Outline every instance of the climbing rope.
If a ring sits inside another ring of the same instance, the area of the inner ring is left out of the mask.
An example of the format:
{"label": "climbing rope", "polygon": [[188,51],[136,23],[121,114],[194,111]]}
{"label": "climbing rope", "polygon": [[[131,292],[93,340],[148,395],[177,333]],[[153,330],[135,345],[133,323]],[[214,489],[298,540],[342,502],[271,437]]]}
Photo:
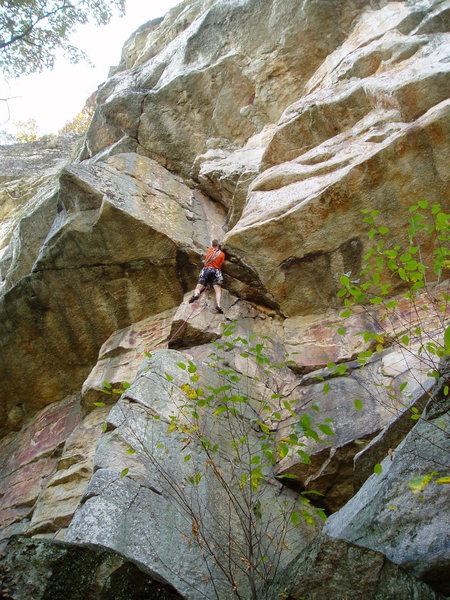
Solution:
{"label": "climbing rope", "polygon": [[199,304],[198,304],[202,295],[208,288],[209,287],[205,287],[200,293],[198,297],[194,302],[192,306],[192,309],[189,315],[184,320],[175,332],[168,340],[166,344],[167,349],[168,348],[170,343],[177,337],[186,326],[188,322],[191,318],[195,310],[198,308]]}

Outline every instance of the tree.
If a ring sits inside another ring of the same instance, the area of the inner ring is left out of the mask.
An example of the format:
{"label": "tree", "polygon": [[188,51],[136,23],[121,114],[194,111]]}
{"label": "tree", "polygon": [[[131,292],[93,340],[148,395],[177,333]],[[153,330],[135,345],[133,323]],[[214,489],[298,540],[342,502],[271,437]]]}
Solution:
{"label": "tree", "polygon": [[[243,333],[238,322],[224,325],[222,338],[212,343],[212,352],[197,365],[174,350],[146,355],[151,360],[136,387],[137,395],[128,382],[116,391],[105,381],[105,394],[124,394],[104,424],[103,431],[110,435],[111,444],[122,449],[124,461],[131,461],[116,478],[141,477],[144,467],[152,476],[147,481],[157,482],[156,494],[171,498],[174,507],[185,519],[173,519],[173,526],[189,549],[196,547],[203,562],[203,580],[209,586],[207,594],[195,587],[199,596],[221,599],[225,590],[232,590],[233,598],[272,599],[269,584],[295,547],[291,535],[304,522],[313,527],[326,518],[325,512],[311,501],[319,492],[306,490],[290,495],[280,494],[278,503],[270,491],[280,477],[276,469],[277,463],[289,455],[308,466],[316,446],[331,445],[330,440],[335,434],[331,419],[322,416],[318,405],[302,406],[296,395],[296,386],[284,385],[292,360],[280,360],[266,335],[261,338]],[[364,220],[370,227],[371,248],[365,253],[362,272],[342,274],[338,295],[345,307],[337,325],[339,335],[346,335],[345,321],[354,313],[363,313],[367,328],[359,332],[366,344],[357,361],[361,367],[391,347],[417,359],[432,379],[441,380],[443,364],[450,357],[450,327],[448,319],[448,281],[445,274],[449,266],[450,219],[439,205],[421,201],[410,207],[408,246],[403,248],[387,237],[388,227],[376,224],[377,211],[365,212]],[[420,493],[431,483],[448,483],[448,478],[436,463],[436,469],[404,482],[412,493]],[[407,383],[401,383],[399,391],[412,425],[426,418],[406,390]],[[329,376],[343,376],[347,370],[347,364],[328,363]],[[177,565],[166,564],[154,545],[152,549],[164,567],[178,577]],[[396,400],[396,390],[388,385],[387,396]],[[356,410],[364,410],[362,400],[354,399]],[[430,425],[445,433],[445,422]],[[449,386],[446,380],[442,394],[449,397]],[[373,472],[381,474],[381,465],[376,463]],[[295,475],[286,473],[281,478],[296,479]],[[329,384],[325,383],[323,393],[328,393]],[[197,583],[183,580],[188,586]]]}
{"label": "tree", "polygon": [[82,110],[73,117],[70,121],[66,122],[64,126],[58,131],[58,135],[71,135],[82,134],[86,133],[93,116],[94,111],[93,107],[85,105]]}
{"label": "tree", "polygon": [[15,135],[10,137],[11,141],[21,143],[29,143],[34,142],[38,140],[37,124],[35,118],[31,118],[24,121],[15,122],[14,125],[16,127],[16,131]]}
{"label": "tree", "polygon": [[80,0],[71,2],[67,0],[29,0],[25,2],[17,0],[3,0],[0,9],[0,67],[6,77],[15,77],[53,68],[57,49],[62,49],[67,58],[74,64],[87,57],[82,50],[70,43],[69,37],[78,25],[87,23],[91,19],[98,25],[107,24],[116,10],[122,15],[124,14],[125,0]]}
{"label": "tree", "polygon": [[[134,395],[133,387],[126,382],[117,390],[106,381],[103,392],[108,395],[125,393],[103,428],[126,450],[125,463],[130,464],[121,473],[122,477],[136,477],[138,470],[137,463],[149,470],[149,478],[173,503],[174,510],[188,526],[178,530],[181,541],[198,550],[202,560],[203,580],[210,591],[206,597],[219,599],[232,592],[237,599],[261,600],[267,597],[268,584],[276,575],[280,566],[298,553],[299,528],[313,532],[326,517],[323,510],[313,505],[311,498],[315,491],[295,492],[283,487],[275,474],[277,462],[289,454],[297,454],[300,460],[307,462],[309,457],[299,439],[304,436],[326,444],[322,436],[334,435],[328,423],[317,422],[318,408],[313,406],[309,415],[305,410],[281,439],[277,434],[278,425],[282,420],[283,409],[295,414],[292,407],[299,401],[283,393],[281,383],[290,373],[288,360],[280,361],[269,358],[265,339],[252,334],[248,338],[235,322],[224,326],[222,338],[212,343],[212,351],[199,367],[193,362],[180,360],[183,355],[173,350],[149,355],[148,375],[155,398],[147,398],[150,420],[144,425],[141,408],[126,400]],[[166,569],[173,570],[155,546],[151,548]],[[282,475],[280,479],[295,479],[295,475]],[[137,462],[133,464],[130,455],[134,455]]]}
{"label": "tree", "polygon": [[[341,286],[337,295],[344,300],[345,309],[339,314],[344,321],[357,311],[364,315],[367,327],[356,334],[362,337],[368,347],[358,354],[358,363],[363,366],[390,347],[398,351],[406,363],[415,362],[428,377],[439,383],[447,372],[450,355],[449,288],[448,272],[450,265],[450,215],[443,211],[440,204],[431,204],[426,200],[421,200],[409,208],[408,246],[404,247],[386,239],[389,228],[376,222],[380,211],[363,210],[364,222],[370,226],[368,236],[372,244],[363,259],[361,273],[345,273],[338,278]],[[394,402],[400,393],[402,407],[409,413],[413,423],[421,419],[426,412],[424,408],[415,406],[406,381],[395,391],[391,385],[385,386],[388,397]],[[439,473],[434,471],[424,476],[416,477],[408,484],[413,492],[422,491]],[[433,395],[413,373],[409,366],[409,372],[416,385],[432,401]],[[347,366],[330,363],[328,367],[332,374],[345,373]],[[443,380],[442,395],[448,398],[450,391],[448,381]],[[347,335],[343,321],[336,325],[339,335]],[[361,400],[355,398],[355,407],[359,410],[364,409]],[[381,464],[376,463],[373,471],[379,475],[382,471]],[[438,477],[437,483],[448,482],[448,477]],[[439,422],[438,427],[444,431],[445,423]]]}

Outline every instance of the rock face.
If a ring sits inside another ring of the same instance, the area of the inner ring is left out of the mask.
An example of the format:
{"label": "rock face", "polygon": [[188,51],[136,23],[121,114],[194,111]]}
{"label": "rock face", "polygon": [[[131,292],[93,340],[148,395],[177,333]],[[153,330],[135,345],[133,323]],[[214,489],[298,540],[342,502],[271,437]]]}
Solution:
{"label": "rock face", "polygon": [[[167,435],[171,415],[176,414],[183,399],[182,386],[189,382],[188,373],[177,365],[187,363],[189,355],[173,350],[159,350],[143,365],[133,383],[110,412],[106,422],[108,431],[101,439],[97,449],[93,475],[65,539],[75,543],[92,543],[114,549],[131,560],[142,564],[171,581],[182,594],[190,598],[201,598],[208,594],[213,583],[220,597],[227,597],[230,587],[219,567],[229,562],[239,564],[248,533],[244,520],[246,513],[235,503],[230,504],[230,496],[221,489],[207,460],[195,441],[188,442],[186,433],[177,432]],[[232,464],[228,457],[232,452],[232,440],[228,429],[247,432],[249,447],[255,445],[257,435],[250,425],[212,422],[201,423],[202,431],[220,445],[214,467],[223,472],[224,479],[234,488],[233,497],[239,497],[240,489],[233,477]],[[283,521],[282,510],[287,503],[291,504],[295,496],[274,481],[257,492],[266,508],[261,529],[268,527],[271,539],[278,539]],[[300,529],[290,528],[282,543],[269,544],[265,550],[269,564],[279,560],[278,552],[282,551],[284,560],[291,558],[316,535],[317,529],[304,523]],[[221,381],[211,369],[199,366],[196,372],[202,382],[215,386]],[[236,584],[244,595],[248,587],[245,574],[236,573]],[[215,549],[214,558],[210,554],[210,548],[202,542],[208,531]],[[234,532],[236,549],[226,550],[229,531]],[[203,477],[197,486],[189,482],[198,472]],[[125,467],[130,471],[125,477],[119,476]],[[127,454],[127,448],[135,449],[135,454]],[[201,418],[207,421],[209,417],[206,412]],[[252,407],[249,414],[257,410]]]}
{"label": "rock face", "polygon": [[319,600],[329,595],[334,598],[349,598],[373,600],[381,600],[392,598],[408,600],[412,598],[436,600],[443,597],[425,584],[416,580],[396,565],[388,561],[382,553],[369,550],[342,540],[330,538],[321,534],[306,551],[281,574],[278,581],[270,587],[270,597],[274,600],[283,596],[288,600],[299,600],[303,598],[310,600]]}
{"label": "rock face", "polygon": [[[430,372],[442,370],[438,360],[449,351],[443,336],[449,322],[447,270],[412,303],[399,297],[394,317],[386,318],[383,304],[360,307],[341,325],[342,301],[337,295],[342,275],[355,282],[372,243],[360,210],[377,211],[385,248],[408,246],[408,208],[424,199],[448,213],[449,53],[449,5],[441,0],[324,2],[320,0],[196,0],[176,6],[164,18],[144,24],[125,44],[120,62],[97,92],[96,112],[85,139],[0,148],[0,185],[0,536],[6,548],[0,567],[11,598],[61,593],[52,565],[80,559],[79,591],[75,579],[71,598],[89,588],[94,597],[153,597],[227,598],[237,589],[243,598],[289,597],[430,598],[449,592],[442,575],[448,567],[448,496],[444,482],[447,446],[444,380],[439,399]],[[204,455],[204,440],[190,438],[184,429],[168,432],[176,418],[186,418],[185,398],[194,373],[205,390],[218,395],[228,376],[235,401],[245,396],[248,412],[232,422],[246,431],[235,438],[201,406],[202,433],[219,439],[216,461]],[[229,501],[247,487],[235,470],[243,457],[229,461],[242,439],[252,448],[274,437],[275,451],[260,454],[270,475],[246,509],[260,536],[261,570],[252,578],[250,534]],[[224,267],[223,315],[216,313],[213,291],[206,291],[197,303],[187,303],[212,238],[222,239],[227,258]],[[7,567],[30,559],[41,565],[29,580],[9,578]],[[407,482],[433,473],[420,501]],[[421,241],[420,258],[429,266],[438,240]],[[312,541],[320,529],[323,513],[332,514],[321,537]],[[84,578],[83,559],[96,573]],[[232,570],[220,570],[225,557],[235,565]],[[364,341],[361,330],[382,338]],[[131,591],[129,581],[136,576],[141,583]],[[217,373],[217,352],[223,361],[222,373]],[[301,451],[287,448],[294,437]],[[61,545],[36,540],[56,537]],[[371,474],[381,462],[382,476]],[[213,547],[204,543],[214,533]]]}
{"label": "rock face", "polygon": [[[19,404],[24,405],[24,418],[57,398],[63,397],[81,386],[98,355],[99,348],[113,331],[179,304],[185,291],[193,286],[194,276],[200,262],[199,253],[218,232],[223,221],[220,210],[213,213],[210,199],[190,190],[183,182],[149,159],[133,154],[125,154],[97,163],[86,162],[69,167],[61,177],[57,215],[30,273],[0,299],[1,329],[1,349],[0,376],[9,383],[1,408],[2,428],[12,428],[10,412]],[[22,354],[17,355],[12,339],[20,339],[25,345]],[[96,306],[99,310],[95,318],[92,312]]]}
{"label": "rock face", "polygon": [[82,141],[78,138],[60,138],[50,143],[38,142],[27,144],[17,144],[10,146],[0,146],[0,285],[3,292],[8,289],[29,272],[38,254],[41,245],[56,215],[56,195],[58,187],[57,177],[67,163],[74,159]]}
{"label": "rock face", "polygon": [[[391,457],[386,457],[381,464],[384,470],[380,476],[373,474],[354,497],[341,510],[330,517],[323,531],[328,535],[356,543],[360,546],[380,550],[392,561],[405,567],[446,595],[450,593],[447,576],[450,563],[448,521],[449,490],[438,479],[439,474],[444,475],[447,467],[441,456],[447,456],[450,449],[448,430],[449,422],[447,401],[427,419],[421,420],[397,448]],[[413,481],[413,476],[420,479],[432,473],[431,483],[420,492],[420,483],[416,494],[412,494],[407,482]],[[416,507],[420,503],[420,518],[417,518]]]}
{"label": "rock face", "polygon": [[0,572],[3,584],[1,597],[7,600],[21,598],[26,598],[62,600],[67,597],[76,600],[82,600],[88,597],[94,600],[109,598],[116,600],[136,600],[144,598],[151,598],[157,600],[176,600],[182,598],[172,587],[145,574],[135,565],[128,562],[113,552],[62,543],[28,539],[23,537],[15,537],[8,543],[6,556],[0,562]]}

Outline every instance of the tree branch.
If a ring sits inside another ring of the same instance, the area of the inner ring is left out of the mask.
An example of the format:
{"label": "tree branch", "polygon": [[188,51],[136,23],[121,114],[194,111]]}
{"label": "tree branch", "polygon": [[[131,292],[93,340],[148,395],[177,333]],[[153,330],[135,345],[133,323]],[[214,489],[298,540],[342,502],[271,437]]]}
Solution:
{"label": "tree branch", "polygon": [[66,0],[63,0],[63,4],[51,11],[40,16],[27,28],[22,32],[15,35],[13,33],[11,39],[5,42],[0,42],[0,49],[10,46],[19,41],[30,41],[25,39],[33,30],[39,22],[49,18],[55,14],[68,8],[68,5],[66,4]]}

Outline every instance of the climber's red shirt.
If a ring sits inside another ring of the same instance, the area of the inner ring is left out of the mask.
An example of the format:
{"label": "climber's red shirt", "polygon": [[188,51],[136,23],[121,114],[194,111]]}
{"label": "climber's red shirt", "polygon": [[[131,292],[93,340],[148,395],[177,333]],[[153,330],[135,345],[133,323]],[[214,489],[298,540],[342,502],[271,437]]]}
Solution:
{"label": "climber's red shirt", "polygon": [[210,247],[207,251],[205,261],[205,266],[212,267],[220,270],[225,260],[225,253],[218,248]]}

